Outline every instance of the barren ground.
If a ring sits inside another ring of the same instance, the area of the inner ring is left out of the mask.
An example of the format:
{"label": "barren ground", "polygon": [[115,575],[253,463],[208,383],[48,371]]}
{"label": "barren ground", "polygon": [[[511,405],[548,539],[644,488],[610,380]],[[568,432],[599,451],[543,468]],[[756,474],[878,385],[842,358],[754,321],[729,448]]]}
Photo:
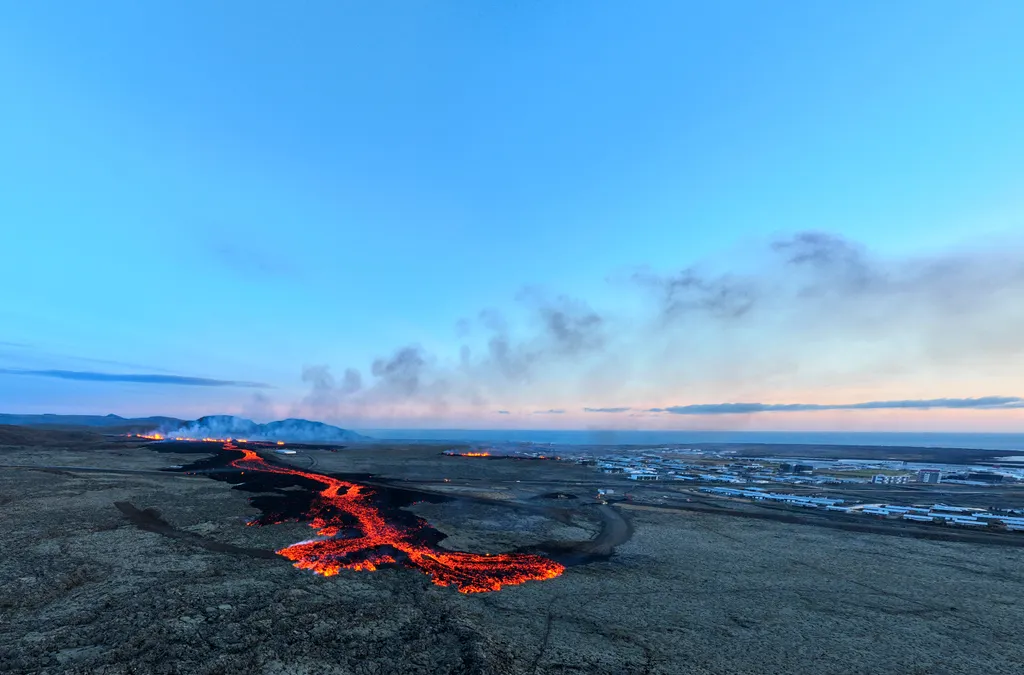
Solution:
{"label": "barren ground", "polygon": [[[656,511],[640,506],[614,506],[630,521],[634,535],[607,560],[571,567],[557,579],[508,587],[497,593],[465,595],[433,585],[424,575],[406,569],[348,572],[327,579],[294,569],[285,560],[209,550],[190,539],[140,530],[113,503],[157,509],[167,524],[204,540],[269,551],[311,536],[302,522],[258,529],[244,524],[256,514],[244,493],[209,478],[176,474],[87,472],[68,469],[1,468],[0,481],[0,673],[1024,673],[1020,600],[1024,593],[1024,549],[877,535],[705,513]],[[377,447],[337,451],[304,451],[293,462],[323,471],[365,471],[478,498],[412,507],[450,537],[443,544],[475,552],[497,552],[545,540],[587,540],[601,529],[592,498],[593,471],[546,462],[512,462],[440,457],[440,447]],[[150,470],[197,459],[122,445],[60,439],[43,445],[0,446],[0,464]],[[579,495],[578,500],[533,497],[558,490]]]}

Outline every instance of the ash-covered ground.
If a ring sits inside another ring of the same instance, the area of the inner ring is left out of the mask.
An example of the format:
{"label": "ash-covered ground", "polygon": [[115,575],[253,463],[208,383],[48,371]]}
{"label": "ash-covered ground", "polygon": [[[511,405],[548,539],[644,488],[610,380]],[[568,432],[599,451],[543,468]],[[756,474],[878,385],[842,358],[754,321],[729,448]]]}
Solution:
{"label": "ash-covered ground", "polygon": [[246,527],[260,513],[247,502],[253,495],[207,477],[154,470],[198,458],[88,437],[38,436],[8,436],[0,455],[0,673],[1024,673],[1019,600],[1024,594],[1024,549],[904,538],[698,512],[670,512],[637,506],[596,504],[592,494],[602,479],[589,469],[554,463],[442,457],[438,446],[368,446],[337,451],[303,450],[288,461],[318,472],[372,473],[382,485],[402,485],[458,497],[409,507],[447,536],[440,546],[480,553],[561,544],[570,552],[593,548],[559,577],[468,596],[436,585],[415,570],[345,571],[327,579],[294,568],[279,556],[260,555],[312,536],[307,523]]}

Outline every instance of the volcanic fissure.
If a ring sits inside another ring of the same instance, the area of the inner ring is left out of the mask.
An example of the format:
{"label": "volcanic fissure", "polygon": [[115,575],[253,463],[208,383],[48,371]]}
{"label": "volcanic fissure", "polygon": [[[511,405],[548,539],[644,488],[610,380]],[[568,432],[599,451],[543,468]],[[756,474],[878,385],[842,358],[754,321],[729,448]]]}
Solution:
{"label": "volcanic fissure", "polygon": [[263,479],[283,478],[291,484],[309,488],[298,492],[277,490],[281,496],[252,498],[251,502],[264,513],[249,525],[262,526],[297,520],[308,523],[316,532],[316,537],[279,549],[276,553],[293,562],[294,566],[325,576],[337,575],[341,570],[372,571],[386,565],[416,569],[428,575],[437,586],[452,586],[462,593],[488,592],[534,580],[546,580],[559,576],[565,569],[561,563],[533,553],[478,554],[443,550],[437,544],[445,536],[434,529],[424,520],[405,510],[385,507],[377,489],[332,476],[268,462],[249,446],[228,440],[224,442],[216,458],[195,463],[182,469],[191,473],[226,465],[242,472],[237,478],[208,474],[237,482],[251,483],[253,472]]}

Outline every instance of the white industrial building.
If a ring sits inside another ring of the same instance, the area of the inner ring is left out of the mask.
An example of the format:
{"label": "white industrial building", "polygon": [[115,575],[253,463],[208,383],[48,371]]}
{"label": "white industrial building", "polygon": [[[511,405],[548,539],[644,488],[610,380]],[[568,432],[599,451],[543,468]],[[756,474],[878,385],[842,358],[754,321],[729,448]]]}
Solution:
{"label": "white industrial building", "polygon": [[981,509],[951,506],[938,504],[929,507],[880,504],[869,504],[850,507],[840,506],[844,500],[822,497],[811,497],[792,494],[767,492],[759,488],[702,487],[701,492],[728,497],[748,498],[757,501],[774,501],[805,508],[822,508],[832,512],[857,513],[888,518],[892,517],[915,522],[940,522],[952,526],[974,528],[985,527],[992,523],[1000,524],[1008,530],[1015,532],[1024,532],[1024,517],[993,514],[985,512]]}
{"label": "white industrial building", "polygon": [[631,480],[638,481],[655,481],[660,479],[659,475],[655,473],[635,472],[637,473],[632,473],[627,477]]}
{"label": "white industrial building", "polygon": [[908,481],[908,476],[904,475],[895,475],[877,474],[872,479],[872,483],[879,484],[906,484]]}
{"label": "white industrial building", "polygon": [[797,506],[802,506],[814,508],[828,507],[843,503],[844,500],[831,498],[802,496],[793,494],[766,492],[757,488],[742,489],[732,488],[701,488],[702,492],[724,496],[743,497],[760,501],[765,500],[782,502]]}

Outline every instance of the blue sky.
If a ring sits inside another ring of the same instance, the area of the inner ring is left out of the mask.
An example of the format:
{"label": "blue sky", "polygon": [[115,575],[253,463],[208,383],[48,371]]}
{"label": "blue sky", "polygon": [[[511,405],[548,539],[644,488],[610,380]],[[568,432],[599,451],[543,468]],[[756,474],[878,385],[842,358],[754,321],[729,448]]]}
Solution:
{"label": "blue sky", "polygon": [[[720,403],[827,404],[1017,396],[1024,360],[1012,337],[1021,326],[1015,258],[1024,230],[1024,5],[1018,2],[837,2],[333,3],[106,3],[103,13],[80,3],[7,3],[0,11],[0,84],[7,93],[0,133],[0,409],[13,412],[309,414],[356,426],[679,426],[1024,429],[1020,411],[921,410],[766,413],[681,418],[651,410]],[[910,274],[870,299],[836,293],[824,315],[798,292],[741,324],[704,317],[667,330],[649,288],[633,283],[638,269],[663,281],[693,265],[710,279],[741,278],[763,290],[799,276],[772,245],[805,232],[827,233],[868,257],[882,278]],[[551,337],[551,316],[596,317],[604,332],[584,353]],[[160,379],[67,378],[45,372],[158,375],[268,386],[204,386]],[[503,335],[535,366],[526,376],[495,363],[493,337]],[[985,299],[950,307],[938,273],[953,264],[960,283]],[[419,369],[396,386],[389,360],[407,345],[420,351]],[[843,316],[877,321],[869,337],[847,329]],[[359,371],[359,389],[344,386],[345,368]],[[631,408],[621,413],[583,413],[584,408]]]}

